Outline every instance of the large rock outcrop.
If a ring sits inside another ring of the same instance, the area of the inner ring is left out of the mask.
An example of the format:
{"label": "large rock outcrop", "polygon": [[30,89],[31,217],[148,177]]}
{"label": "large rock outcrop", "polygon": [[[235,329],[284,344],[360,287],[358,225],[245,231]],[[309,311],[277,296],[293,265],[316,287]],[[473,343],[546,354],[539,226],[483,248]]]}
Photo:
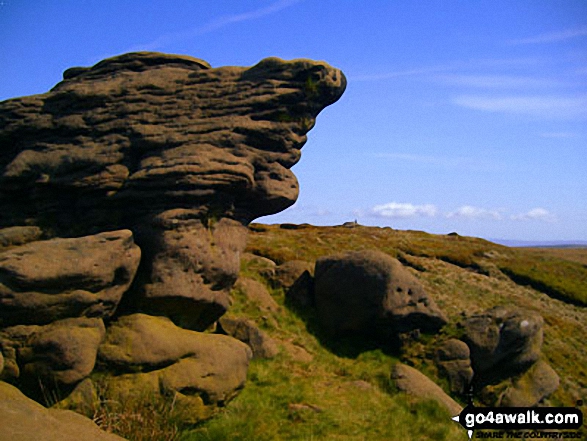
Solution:
{"label": "large rock outcrop", "polygon": [[356,251],[332,256],[322,257],[316,261],[315,274],[315,302],[319,319],[325,330],[332,335],[356,334],[391,340],[396,339],[398,334],[418,329],[427,332],[435,332],[447,322],[446,318],[434,301],[424,290],[419,282],[399,261],[380,251]]}
{"label": "large rock outcrop", "polygon": [[[87,399],[88,409],[95,405],[96,395],[79,392],[98,385],[121,399],[136,390],[163,397],[190,410],[190,422],[198,422],[229,401],[244,385],[251,351],[247,345],[229,336],[202,333],[224,314],[232,303],[229,293],[237,277],[249,223],[257,217],[281,211],[296,202],[299,184],[290,169],[300,158],[300,150],[320,111],[340,98],[347,83],[342,73],[322,62],[269,58],[252,67],[212,67],[204,61],[186,56],[141,52],[112,57],[88,68],[67,69],[61,82],[47,93],[0,102],[0,344],[1,378],[17,385],[40,402],[44,398],[26,386],[38,384],[53,400],[74,390],[61,404]],[[9,411],[10,403],[0,410],[0,419]]]}
{"label": "large rock outcrop", "polygon": [[165,313],[183,326],[203,330],[227,310],[228,291],[236,279],[247,223],[257,217],[278,212],[295,203],[299,184],[289,169],[300,159],[300,151],[319,111],[341,97],[347,83],[341,72],[321,62],[267,58],[251,68],[237,67],[212,68],[205,61],[185,56],[140,52],[109,58],[89,68],[71,68],[64,73],[64,80],[47,93],[0,102],[0,226],[38,225],[63,237],[126,228],[131,229],[144,255],[131,306],[150,312]]}

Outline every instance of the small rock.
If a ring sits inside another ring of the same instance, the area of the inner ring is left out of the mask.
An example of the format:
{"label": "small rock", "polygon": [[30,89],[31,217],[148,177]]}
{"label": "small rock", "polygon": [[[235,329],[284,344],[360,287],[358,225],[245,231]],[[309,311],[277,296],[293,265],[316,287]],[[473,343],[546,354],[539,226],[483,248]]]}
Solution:
{"label": "small rock", "polygon": [[451,392],[461,394],[468,392],[474,373],[471,366],[470,353],[468,346],[462,341],[455,339],[449,339],[438,348],[436,354],[436,363],[440,373],[448,379]]}
{"label": "small rock", "polygon": [[559,376],[546,361],[539,360],[526,372],[520,377],[515,380],[512,385],[505,390],[498,401],[498,406],[509,407],[533,407],[539,404],[545,398],[549,396],[558,389],[560,382]]}
{"label": "small rock", "polygon": [[95,365],[98,348],[104,337],[105,333],[104,325],[101,319],[84,317],[60,320],[44,326],[30,327],[35,328],[24,344],[18,351],[18,361],[21,368],[21,379],[36,385],[39,380],[50,387],[55,386],[59,389],[68,389],[81,381],[91,373]]}
{"label": "small rock", "polygon": [[305,363],[311,363],[314,358],[307,350],[301,347],[290,342],[284,342],[283,344],[285,349],[293,360],[298,362]]}
{"label": "small rock", "polygon": [[219,327],[218,332],[228,335],[248,345],[251,349],[253,353],[253,358],[263,359],[267,359],[275,357],[279,351],[275,342],[265,333],[256,326],[254,322],[243,318],[233,318],[223,317],[218,321]]}
{"label": "small rock", "polygon": [[265,279],[270,280],[274,277],[275,273],[276,263],[269,259],[264,257],[249,253],[243,253],[241,256],[241,262],[245,265],[247,269],[255,272],[259,274],[265,278]]}
{"label": "small rock", "polygon": [[305,272],[309,272],[312,276],[314,269],[314,265],[307,261],[295,260],[288,261],[276,267],[273,282],[276,287],[282,287],[286,289],[292,286],[300,276]]}
{"label": "small rock", "polygon": [[234,288],[241,291],[251,302],[255,302],[262,311],[273,313],[278,312],[280,308],[267,289],[262,283],[256,280],[244,277],[240,277],[237,281]]}
{"label": "small rock", "polygon": [[458,415],[463,408],[449,396],[435,383],[417,370],[401,363],[397,363],[392,370],[391,377],[399,390],[413,396],[421,398],[434,400],[447,409],[451,415]]}

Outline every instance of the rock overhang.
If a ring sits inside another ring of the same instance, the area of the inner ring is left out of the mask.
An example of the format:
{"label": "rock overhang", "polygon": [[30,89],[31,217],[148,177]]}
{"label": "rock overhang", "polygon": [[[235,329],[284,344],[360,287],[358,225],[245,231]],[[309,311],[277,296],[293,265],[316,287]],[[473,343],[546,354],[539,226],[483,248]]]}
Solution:
{"label": "rock overhang", "polygon": [[[200,208],[214,202],[214,211],[247,223],[257,217],[281,211],[294,203],[298,193],[298,183],[290,168],[300,160],[300,150],[320,111],[340,98],[347,84],[343,73],[325,63],[302,59],[287,61],[270,57],[249,68],[232,66],[213,68],[203,60],[185,56],[146,52],[138,52],[110,58],[88,68],[72,68],[64,72],[64,80],[46,94],[13,99],[0,103],[0,119],[3,133],[0,137],[0,203],[15,207],[29,219],[40,211],[77,211],[77,217],[107,211],[111,220],[173,209]],[[14,224],[13,220],[2,216],[1,224]],[[111,227],[129,227],[122,219]],[[110,216],[118,209],[120,216]]]}

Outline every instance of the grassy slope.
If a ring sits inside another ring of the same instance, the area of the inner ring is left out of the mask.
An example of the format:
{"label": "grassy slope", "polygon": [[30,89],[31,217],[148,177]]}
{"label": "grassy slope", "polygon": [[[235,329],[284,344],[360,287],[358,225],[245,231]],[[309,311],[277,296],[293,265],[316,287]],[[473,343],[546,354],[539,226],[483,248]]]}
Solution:
{"label": "grassy slope", "polygon": [[[220,415],[195,430],[182,433],[181,440],[305,440],[320,439],[346,440],[381,439],[416,440],[459,439],[463,437],[462,429],[448,419],[449,415],[433,403],[415,401],[393,391],[388,379],[390,367],[400,357],[406,358],[430,376],[437,374],[426,355],[434,343],[428,339],[407,348],[404,354],[387,354],[379,348],[358,347],[354,342],[335,342],[324,340],[316,326],[311,311],[294,311],[284,306],[284,291],[272,289],[271,293],[282,307],[275,313],[262,312],[236,291],[231,315],[249,317],[270,335],[282,343],[283,350],[274,360],[252,361],[247,387]],[[578,398],[587,398],[587,308],[559,300],[566,297],[575,303],[585,303],[587,269],[575,252],[566,260],[564,250],[548,251],[507,248],[479,239],[376,228],[307,227],[302,229],[288,230],[273,226],[253,225],[247,251],[270,258],[278,263],[294,259],[313,261],[320,256],[347,250],[378,249],[397,257],[408,266],[455,324],[463,312],[474,313],[499,304],[512,304],[539,311],[545,319],[544,355],[561,377],[561,387],[551,398],[552,405],[573,405]],[[284,350],[288,344],[303,348],[314,357],[312,361],[297,359]],[[263,280],[252,269],[244,267],[243,275]]]}

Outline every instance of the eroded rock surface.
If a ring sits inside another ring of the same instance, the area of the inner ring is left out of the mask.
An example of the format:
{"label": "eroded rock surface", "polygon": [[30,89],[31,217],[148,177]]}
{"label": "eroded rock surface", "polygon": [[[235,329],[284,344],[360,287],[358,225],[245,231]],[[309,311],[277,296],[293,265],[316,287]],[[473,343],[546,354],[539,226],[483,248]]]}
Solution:
{"label": "eroded rock surface", "polygon": [[124,441],[124,439],[114,434],[102,431],[92,420],[76,413],[67,410],[53,409],[48,409],[28,398],[12,385],[0,381],[0,439],[14,441],[34,441],[38,440],[49,441]]}
{"label": "eroded rock surface", "polygon": [[78,238],[58,239],[32,242],[0,253],[0,327],[15,325],[46,324],[56,320],[74,317],[99,317],[104,318],[112,316],[123,295],[128,289],[136,273],[141,254],[140,249],[134,244],[132,234],[128,229]]}
{"label": "eroded rock surface", "polygon": [[473,378],[474,373],[471,364],[470,355],[470,351],[468,347],[463,341],[454,338],[446,341],[436,350],[436,363],[441,374],[445,376],[448,380],[451,392],[463,395],[468,392]]}
{"label": "eroded rock surface", "polygon": [[391,374],[391,379],[399,390],[412,396],[424,399],[431,399],[437,402],[449,411],[451,415],[457,415],[461,412],[462,407],[448,395],[436,384],[426,376],[414,368],[401,363],[398,363],[393,366]]}
{"label": "eroded rock surface", "polygon": [[228,292],[238,274],[238,253],[244,249],[244,226],[257,217],[278,212],[295,203],[299,185],[290,169],[300,158],[300,150],[320,110],[338,100],[347,85],[342,73],[322,62],[268,58],[252,67],[230,67],[212,68],[205,61],[185,56],[143,52],[112,57],[89,68],[75,68],[65,71],[63,80],[48,93],[4,101],[0,108],[0,226],[39,225],[65,237],[123,228],[131,229],[146,258],[135,287],[132,307],[148,312],[162,309],[180,325],[203,330],[227,310]]}
{"label": "eroded rock surface", "polygon": [[225,405],[244,386],[249,362],[252,357],[251,349],[245,344],[225,335],[209,334],[192,331],[176,327],[167,317],[156,317],[143,314],[134,314],[120,318],[109,327],[105,340],[99,350],[99,366],[107,371],[120,374],[105,380],[114,399],[122,399],[130,394],[136,393],[159,394],[178,396],[185,404],[193,407],[195,421],[204,416],[209,416],[216,407]]}
{"label": "eroded rock surface", "polygon": [[275,357],[279,351],[276,343],[252,321],[244,318],[236,318],[222,317],[218,323],[219,327],[218,332],[228,335],[246,344],[251,348],[254,358],[267,359]]}
{"label": "eroded rock surface", "polygon": [[539,359],[543,340],[543,319],[538,313],[513,307],[496,307],[486,311],[472,316],[463,322],[464,334],[463,339],[470,349],[473,368],[478,376],[490,377],[498,379],[508,377],[524,371]]}
{"label": "eroded rock surface", "polygon": [[[249,222],[260,216],[279,212],[296,202],[299,184],[290,169],[300,158],[300,150],[320,111],[340,98],[347,83],[342,73],[322,62],[269,58],[252,67],[212,67],[204,61],[186,56],[141,52],[112,57],[91,67],[67,69],[63,80],[47,93],[0,102],[0,351],[4,366],[0,377],[21,386],[38,378],[68,391],[88,386],[99,376],[114,399],[138,391],[155,394],[187,408],[194,423],[212,415],[244,386],[251,348],[229,336],[199,333],[217,321],[231,305],[230,291],[237,278]],[[269,312],[278,306],[266,301]]]}
{"label": "eroded rock surface", "polygon": [[427,332],[435,332],[446,323],[446,318],[434,301],[424,290],[419,282],[399,261],[380,251],[358,251],[319,258],[316,263],[315,276],[315,301],[319,319],[326,331],[332,335],[352,334],[373,336],[385,339],[394,339],[400,333],[418,329]]}

